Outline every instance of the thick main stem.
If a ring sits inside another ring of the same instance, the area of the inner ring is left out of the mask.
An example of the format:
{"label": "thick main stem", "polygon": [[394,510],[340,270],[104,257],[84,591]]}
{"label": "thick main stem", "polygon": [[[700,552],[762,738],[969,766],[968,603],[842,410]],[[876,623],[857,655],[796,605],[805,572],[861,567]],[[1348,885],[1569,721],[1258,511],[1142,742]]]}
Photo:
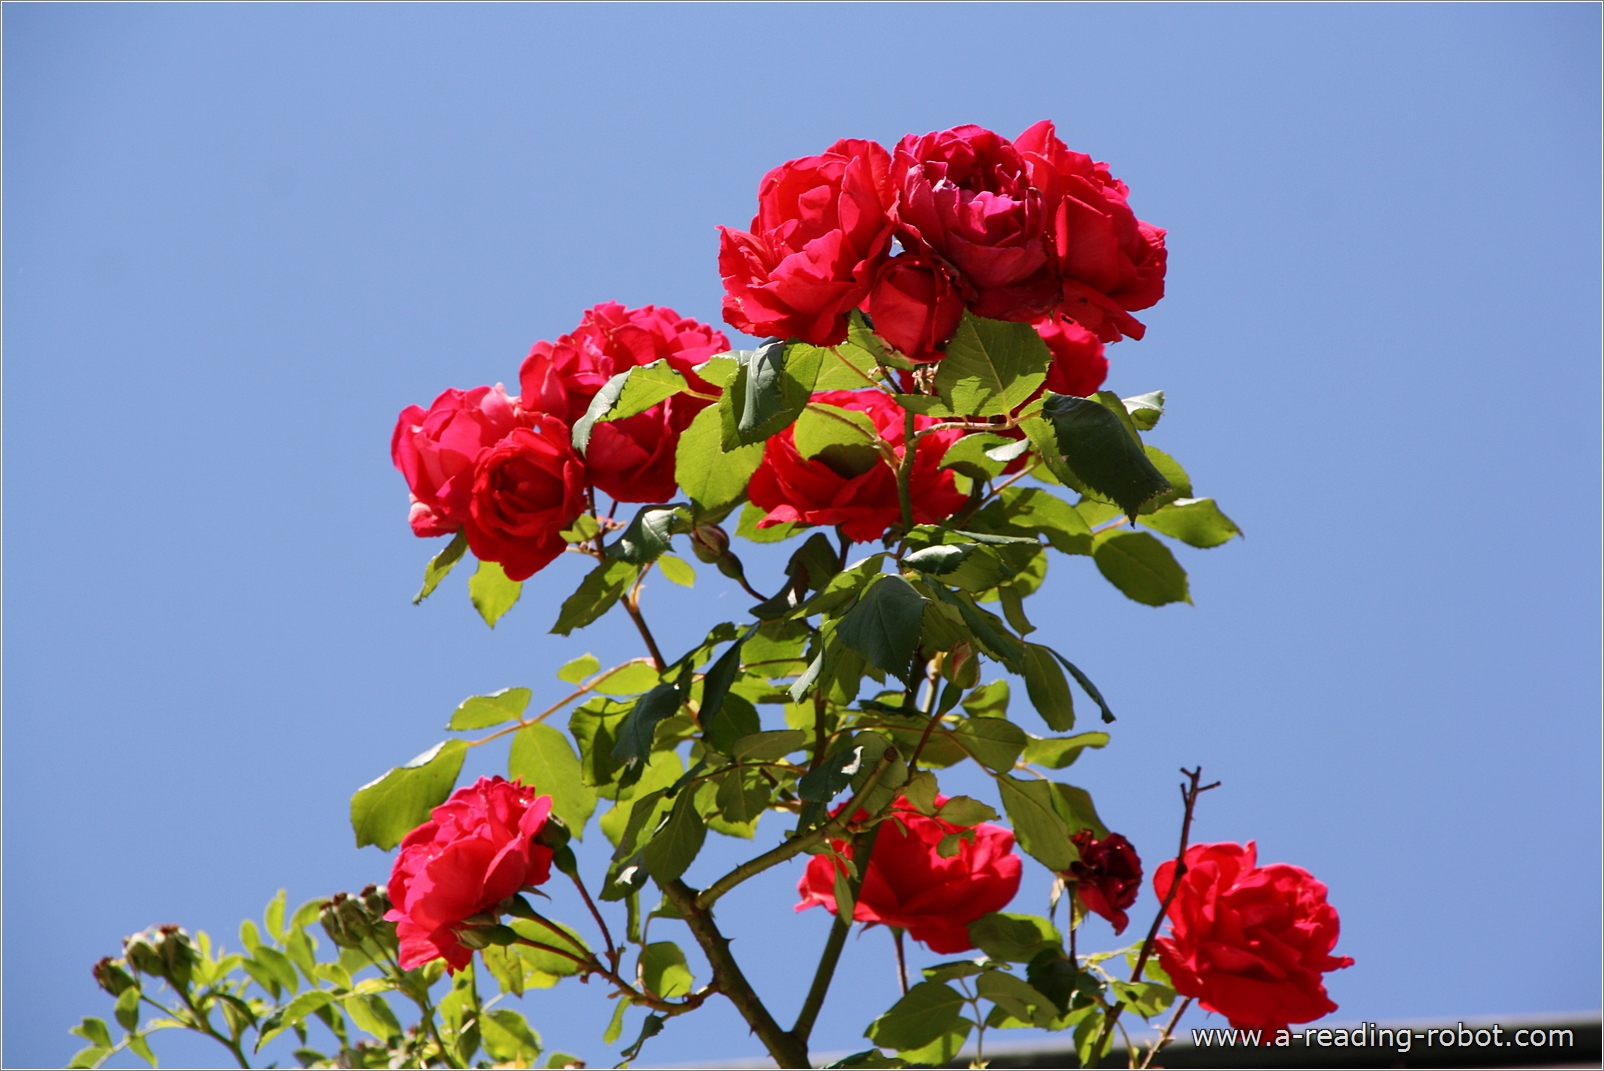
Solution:
{"label": "thick main stem", "polygon": [[791,1068],[806,1068],[810,1066],[807,1056],[807,1048],[779,1026],[745,978],[729,949],[729,941],[717,928],[710,910],[699,906],[697,893],[680,879],[675,879],[663,886],[664,895],[677,907],[704,952],[713,971],[711,988],[724,994],[734,1005],[780,1067]]}

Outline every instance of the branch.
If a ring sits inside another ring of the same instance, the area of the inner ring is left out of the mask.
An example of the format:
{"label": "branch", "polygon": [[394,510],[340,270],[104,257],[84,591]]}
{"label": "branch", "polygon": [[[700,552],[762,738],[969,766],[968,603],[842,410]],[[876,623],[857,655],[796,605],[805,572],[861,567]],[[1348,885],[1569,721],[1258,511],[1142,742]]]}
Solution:
{"label": "branch", "polygon": [[666,672],[667,664],[639,609],[639,596],[646,573],[650,566],[642,571],[633,587],[621,601],[637,627],[651,655],[655,667],[659,674]]}
{"label": "branch", "polygon": [[696,897],[697,910],[706,911],[723,895],[742,882],[795,856],[839,834],[851,821],[862,801],[873,791],[898,756],[895,747],[887,747],[861,788],[834,817],[811,832],[794,837],[768,852],[738,866],[716,881]]}
{"label": "branch", "polygon": [[912,410],[904,410],[904,437],[902,462],[896,473],[898,496],[904,533],[911,532],[914,525],[911,497],[911,478],[917,451],[918,437],[916,429],[915,415]]}
{"label": "branch", "polygon": [[[801,1046],[806,1047],[839,961],[850,927],[837,913],[835,917],[810,988],[790,1034]],[[877,825],[853,838],[853,858],[859,876],[848,883],[855,904],[860,893],[879,829]]]}

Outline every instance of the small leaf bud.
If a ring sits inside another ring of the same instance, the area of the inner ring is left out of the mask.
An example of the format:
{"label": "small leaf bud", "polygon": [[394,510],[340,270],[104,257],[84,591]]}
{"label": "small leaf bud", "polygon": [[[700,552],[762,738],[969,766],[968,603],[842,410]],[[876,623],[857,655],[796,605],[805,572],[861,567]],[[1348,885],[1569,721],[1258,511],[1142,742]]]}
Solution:
{"label": "small leaf bud", "polygon": [[694,528],[691,533],[691,541],[693,552],[698,559],[706,563],[716,563],[727,554],[730,543],[729,535],[719,525],[701,525]]}
{"label": "small leaf bud", "polygon": [[98,961],[92,969],[93,976],[97,984],[105,991],[116,998],[128,989],[137,986],[137,981],[111,958],[107,956]]}
{"label": "small leaf bud", "polygon": [[535,835],[534,842],[554,850],[567,846],[571,838],[571,833],[566,825],[554,815],[550,815]]}

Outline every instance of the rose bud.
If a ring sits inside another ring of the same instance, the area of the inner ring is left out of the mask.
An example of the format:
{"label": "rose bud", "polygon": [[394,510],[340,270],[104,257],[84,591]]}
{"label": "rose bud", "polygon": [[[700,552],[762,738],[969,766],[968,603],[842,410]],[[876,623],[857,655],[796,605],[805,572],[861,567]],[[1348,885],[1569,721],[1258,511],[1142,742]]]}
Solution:
{"label": "rose bud", "polygon": [[98,961],[91,970],[97,984],[105,991],[116,998],[128,989],[137,985],[136,980],[119,966],[109,955]]}
{"label": "rose bud", "polygon": [[951,338],[960,323],[964,309],[963,299],[944,270],[938,266],[915,255],[904,253],[890,260],[880,272],[868,298],[868,309],[876,334],[912,360],[923,362],[939,360],[943,355],[941,349]]}
{"label": "rose bud", "polygon": [[1085,909],[1106,919],[1114,926],[1116,934],[1122,933],[1129,923],[1126,911],[1138,897],[1143,874],[1140,860],[1134,848],[1125,837],[1114,832],[1099,842],[1089,830],[1082,829],[1071,838],[1082,856],[1064,876],[1074,883],[1075,894]]}
{"label": "rose bud", "polygon": [[731,541],[728,535],[719,525],[699,525],[692,530],[691,535],[692,549],[697,558],[706,563],[715,563],[727,553]]}

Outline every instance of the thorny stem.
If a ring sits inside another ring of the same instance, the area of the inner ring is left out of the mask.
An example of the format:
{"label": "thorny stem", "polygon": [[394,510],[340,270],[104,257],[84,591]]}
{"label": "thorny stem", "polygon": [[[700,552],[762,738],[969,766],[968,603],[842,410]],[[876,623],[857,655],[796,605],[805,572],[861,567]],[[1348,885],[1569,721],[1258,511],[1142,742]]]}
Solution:
{"label": "thorny stem", "polygon": [[898,978],[901,992],[905,997],[909,990],[905,951],[905,931],[899,927],[891,927],[894,940]]}
{"label": "thorny stem", "polygon": [[208,1016],[201,1012],[185,991],[179,989],[178,994],[202,1033],[213,1038],[230,1050],[241,1068],[250,1067],[238,1043],[238,1039],[229,1039],[218,1033],[211,1023]]}
{"label": "thorny stem", "polygon": [[[836,914],[811,986],[790,1034],[805,1049],[832,980],[851,927]],[[853,841],[852,856],[859,875],[849,881],[849,888],[855,903],[860,893],[880,827],[876,825],[856,836]]]}
{"label": "thorny stem", "polygon": [[811,832],[793,837],[776,848],[738,866],[720,878],[696,897],[696,909],[705,912],[722,896],[742,882],[807,850],[813,846],[838,835],[852,820],[863,800],[873,791],[898,756],[895,747],[888,747],[869,774],[862,787],[834,817]]}
{"label": "thorny stem", "polygon": [[[913,410],[904,410],[904,433],[903,456],[901,463],[897,470],[897,486],[904,534],[911,531],[914,525],[911,495],[911,478],[917,451],[917,438],[915,416]],[[896,558],[901,559],[901,548]]]}
{"label": "thorny stem", "polygon": [[815,740],[814,753],[808,768],[809,772],[818,768],[825,759],[828,741],[827,726],[828,718],[826,690],[818,686],[814,692],[815,720]]}
{"label": "thorny stem", "polygon": [[649,564],[642,572],[632,588],[621,601],[638,629],[651,655],[655,667],[659,674],[666,672],[667,664],[656,642],[645,621],[639,607],[639,597],[646,574],[650,568]]}
{"label": "thorny stem", "polygon": [[937,685],[939,678],[939,655],[937,660],[932,660],[927,671],[929,682],[929,691],[922,712],[928,719],[924,732],[909,761],[910,770],[916,769],[916,764],[934,729],[941,719],[933,714],[936,699]]}
{"label": "thorny stem", "polygon": [[672,1017],[694,1010],[701,1005],[712,992],[716,991],[716,986],[709,986],[678,1001],[670,1001],[638,988],[627,981],[614,970],[606,967],[591,952],[584,956],[579,956],[556,947],[519,936],[517,943],[523,946],[537,949],[565,957],[580,965],[583,973],[593,973],[599,975],[612,984],[633,1003],[641,1004],[667,1016]]}
{"label": "thorny stem", "polygon": [[1148,1068],[1156,1055],[1170,1041],[1174,1030],[1182,1016],[1192,1003],[1194,998],[1188,996],[1178,1007],[1174,1014],[1165,1026],[1159,1037],[1138,1066],[1142,1068]]}
{"label": "thorny stem", "polygon": [[[1197,799],[1204,792],[1220,786],[1218,781],[1203,786],[1199,786],[1201,766],[1194,770],[1180,769],[1190,782],[1181,786],[1184,810],[1180,839],[1170,886],[1148,931],[1131,976],[1131,983],[1139,982],[1156,941],[1156,937],[1169,908],[1178,892],[1186,870],[1185,856]],[[1094,1054],[1099,1053],[1105,1040],[1117,1023],[1124,1006],[1116,1002],[1105,1015],[1103,1024],[1092,1050]]]}
{"label": "thorny stem", "polygon": [[620,954],[611,937],[609,928],[583,883],[576,874],[569,874],[570,879],[577,888],[592,916],[601,931],[612,970],[617,970]]}

